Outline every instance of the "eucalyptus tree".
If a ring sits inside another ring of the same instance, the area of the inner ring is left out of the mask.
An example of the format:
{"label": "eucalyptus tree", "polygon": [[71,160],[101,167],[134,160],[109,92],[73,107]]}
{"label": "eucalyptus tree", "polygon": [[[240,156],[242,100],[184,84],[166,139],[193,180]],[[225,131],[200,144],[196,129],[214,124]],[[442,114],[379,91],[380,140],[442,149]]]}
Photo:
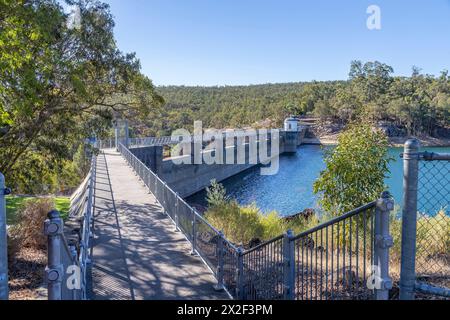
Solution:
{"label": "eucalyptus tree", "polygon": [[52,159],[63,159],[71,156],[74,142],[104,132],[110,125],[113,117],[146,117],[152,108],[162,106],[163,100],[155,91],[152,82],[140,72],[140,63],[134,54],[124,54],[118,49],[113,33],[114,21],[107,5],[95,0],[65,1],[69,5],[73,5],[79,8],[80,24],[76,26],[67,24],[68,16],[57,0],[0,0],[0,171],[5,172],[20,169],[20,161],[31,152],[43,154]]}
{"label": "eucalyptus tree", "polygon": [[326,166],[313,186],[314,192],[320,195],[320,203],[322,208],[328,213],[332,215],[340,215],[372,201],[376,199],[385,188],[384,181],[389,172],[388,143],[387,138],[381,131],[372,128],[370,123],[356,124],[356,123],[349,126],[339,137],[337,146],[326,151],[324,159]]}

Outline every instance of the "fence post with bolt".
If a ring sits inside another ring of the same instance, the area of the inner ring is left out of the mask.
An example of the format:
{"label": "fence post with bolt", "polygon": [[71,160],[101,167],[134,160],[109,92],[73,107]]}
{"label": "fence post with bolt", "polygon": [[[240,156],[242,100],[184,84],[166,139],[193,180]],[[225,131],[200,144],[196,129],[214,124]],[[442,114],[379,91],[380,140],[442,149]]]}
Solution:
{"label": "fence post with bolt", "polygon": [[389,292],[393,286],[392,280],[389,275],[389,251],[393,244],[393,239],[389,232],[390,213],[394,208],[394,201],[389,192],[383,192],[380,199],[378,199],[376,204],[375,227],[375,251],[374,262],[377,268],[375,291],[375,296],[376,300],[389,300]]}
{"label": "fence post with bolt", "polygon": [[218,235],[217,246],[217,278],[218,282],[214,287],[215,291],[220,291],[224,290],[224,282],[223,284],[224,276],[224,236],[222,232],[221,231]]}
{"label": "fence post with bolt", "polygon": [[61,249],[62,243],[61,238],[63,231],[63,222],[58,211],[54,210],[48,214],[48,218],[44,224],[44,230],[45,234],[48,238],[48,265],[46,269],[46,278],[48,289],[48,300],[62,300],[62,278],[63,280],[64,269],[61,258]]}
{"label": "fence post with bolt", "polygon": [[294,241],[291,240],[295,237],[292,230],[288,230],[283,239],[283,267],[284,265],[283,272],[283,295],[285,300],[293,300],[295,295],[295,258]]}
{"label": "fence post with bolt", "polygon": [[420,149],[420,142],[416,139],[411,139],[406,142],[403,157],[404,164],[403,201],[402,224],[401,264],[400,283],[400,300],[415,300],[414,288],[416,279],[415,268],[416,247],[417,225],[417,208],[418,184]]}
{"label": "fence post with bolt", "polygon": [[6,205],[6,200],[5,196],[10,194],[11,190],[5,187],[5,180],[4,176],[0,172],[0,300],[8,300],[9,295],[8,290],[8,265],[7,242],[7,238]]}

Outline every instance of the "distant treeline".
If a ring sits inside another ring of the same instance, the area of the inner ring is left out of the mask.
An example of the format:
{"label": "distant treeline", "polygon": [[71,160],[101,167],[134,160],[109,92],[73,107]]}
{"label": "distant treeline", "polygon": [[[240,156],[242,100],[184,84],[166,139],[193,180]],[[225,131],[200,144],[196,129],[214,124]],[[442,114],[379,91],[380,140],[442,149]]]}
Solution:
{"label": "distant treeline", "polygon": [[273,125],[280,125],[285,117],[291,114],[316,116],[323,120],[329,120],[343,124],[362,118],[373,121],[386,121],[403,129],[405,133],[413,135],[422,134],[434,135],[437,128],[448,127],[450,116],[450,78],[447,71],[443,71],[439,76],[421,74],[420,69],[413,67],[411,77],[394,77],[392,67],[379,62],[370,62],[352,61],[348,81],[271,84],[243,86],[206,87],[166,86],[157,88],[157,92],[163,96],[166,102],[165,107],[154,111],[146,124],[152,130],[147,134],[170,134],[174,129],[181,128],[191,129],[194,120],[203,120],[204,126],[219,128],[248,126],[270,118]]}

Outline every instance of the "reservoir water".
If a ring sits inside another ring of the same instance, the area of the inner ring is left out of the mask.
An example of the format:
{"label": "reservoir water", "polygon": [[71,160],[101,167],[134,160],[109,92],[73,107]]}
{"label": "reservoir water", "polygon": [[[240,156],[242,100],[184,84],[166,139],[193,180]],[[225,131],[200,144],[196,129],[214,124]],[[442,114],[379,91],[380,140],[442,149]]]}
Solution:
{"label": "reservoir water", "polygon": [[[317,198],[312,189],[313,183],[325,167],[323,159],[324,148],[320,146],[306,145],[298,148],[297,153],[290,155],[285,154],[280,157],[280,169],[278,174],[273,176],[261,176],[259,167],[255,167],[222,182],[226,189],[229,196],[237,200],[240,204],[245,205],[254,203],[264,212],[275,210],[284,215],[291,215],[302,211],[307,208],[317,208]],[[385,183],[399,205],[402,199],[403,165],[399,155],[403,152],[403,148],[390,148],[389,156],[397,160],[390,163],[390,173]],[[188,202],[205,205],[205,190],[188,198]],[[422,151],[450,153],[450,147],[437,147],[435,148],[423,148]]]}

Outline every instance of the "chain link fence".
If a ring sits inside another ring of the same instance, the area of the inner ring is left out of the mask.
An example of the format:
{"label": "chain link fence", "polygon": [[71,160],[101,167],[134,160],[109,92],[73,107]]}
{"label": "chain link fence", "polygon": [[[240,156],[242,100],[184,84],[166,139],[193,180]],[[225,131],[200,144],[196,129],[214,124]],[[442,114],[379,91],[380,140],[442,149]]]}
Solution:
{"label": "chain link fence", "polygon": [[418,280],[437,286],[450,288],[450,212],[449,208],[450,194],[450,160],[433,160],[433,155],[425,153],[419,164],[418,197],[417,233],[416,258],[416,275]]}
{"label": "chain link fence", "polygon": [[421,299],[450,299],[450,214],[449,210],[450,194],[450,154],[421,152],[419,140],[411,139],[405,145],[405,151],[402,156],[404,160],[404,194],[402,220],[402,227],[400,285],[400,299],[404,300]]}

